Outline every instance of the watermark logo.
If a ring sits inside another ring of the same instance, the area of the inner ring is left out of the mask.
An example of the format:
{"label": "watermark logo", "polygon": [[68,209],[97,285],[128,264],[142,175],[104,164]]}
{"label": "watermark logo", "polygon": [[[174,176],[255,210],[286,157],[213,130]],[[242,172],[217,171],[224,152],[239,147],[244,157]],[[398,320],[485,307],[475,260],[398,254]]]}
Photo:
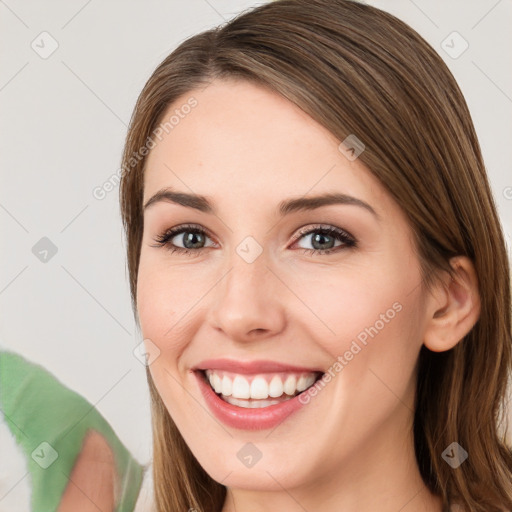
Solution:
{"label": "watermark logo", "polygon": [[150,366],[160,355],[160,350],[158,346],[150,339],[146,338],[136,346],[133,352],[134,355],[139,362],[145,366]]}
{"label": "watermark logo", "polygon": [[455,469],[459,467],[468,457],[468,452],[460,445],[456,442],[452,442],[443,452],[442,457],[451,467]]}
{"label": "watermark logo", "polygon": [[355,161],[361,154],[365,150],[365,146],[363,142],[354,134],[350,134],[339,144],[338,149],[349,161]]}
{"label": "watermark logo", "polygon": [[58,251],[57,247],[50,239],[46,237],[42,237],[32,248],[32,253],[43,263],[49,262]]}
{"label": "watermark logo", "polygon": [[45,442],[40,443],[37,447],[31,454],[32,459],[43,469],[47,469],[58,457],[58,453],[48,442],[44,441]]}
{"label": "watermark logo", "polygon": [[469,47],[469,43],[465,40],[461,34],[456,31],[452,31],[441,43],[441,47],[452,59],[456,59],[460,57]]}
{"label": "watermark logo", "polygon": [[251,236],[247,236],[237,247],[236,250],[237,254],[248,263],[252,263],[260,256],[263,251],[263,249],[259,243]]}
{"label": "watermark logo", "polygon": [[262,458],[262,453],[254,444],[249,442],[244,445],[237,453],[237,457],[246,467],[251,468]]}
{"label": "watermark logo", "polygon": [[59,45],[57,41],[51,34],[46,31],[42,31],[31,43],[31,47],[42,59],[46,60],[58,49]]}

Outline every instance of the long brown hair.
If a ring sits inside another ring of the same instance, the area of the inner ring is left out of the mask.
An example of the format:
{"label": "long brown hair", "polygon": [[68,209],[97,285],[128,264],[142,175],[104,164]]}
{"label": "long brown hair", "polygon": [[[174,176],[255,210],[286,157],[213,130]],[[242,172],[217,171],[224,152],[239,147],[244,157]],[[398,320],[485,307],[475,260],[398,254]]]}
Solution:
{"label": "long brown hair", "polygon": [[[475,327],[451,350],[437,354],[422,346],[419,359],[414,428],[416,458],[423,479],[432,492],[442,497],[445,509],[456,501],[468,511],[488,512],[512,509],[512,451],[506,440],[506,391],[512,360],[510,269],[503,235],[471,117],[459,87],[442,59],[415,31],[394,16],[373,7],[348,0],[277,0],[243,13],[220,27],[200,33],[184,41],[157,67],[140,94],[133,113],[123,154],[120,202],[127,243],[127,255],[133,309],[137,318],[136,290],[143,224],[142,200],[145,157],[139,156],[168,108],[178,98],[217,79],[232,78],[253,81],[287,98],[341,140],[354,133],[367,147],[359,157],[399,204],[410,221],[426,289],[435,283],[441,271],[453,272],[448,259],[459,254],[469,257],[476,268],[482,310]],[[158,512],[180,510],[221,511],[227,489],[208,476],[191,453],[167,411],[147,369],[152,404],[155,498]],[[469,458],[454,470],[440,456],[454,440],[469,451]]]}

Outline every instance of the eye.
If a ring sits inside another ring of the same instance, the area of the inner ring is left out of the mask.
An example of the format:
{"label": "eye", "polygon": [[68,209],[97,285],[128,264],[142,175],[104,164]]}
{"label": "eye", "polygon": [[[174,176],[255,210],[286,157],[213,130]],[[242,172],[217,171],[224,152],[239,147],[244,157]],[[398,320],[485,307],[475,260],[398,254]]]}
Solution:
{"label": "eye", "polygon": [[[206,245],[207,239],[211,239],[207,232],[202,227],[194,225],[181,225],[167,230],[163,233],[154,238],[156,243],[152,247],[164,247],[172,253],[176,252],[182,254],[193,255],[208,247],[214,246],[214,244]],[[329,254],[345,248],[358,246],[356,240],[344,230],[333,226],[326,226],[318,225],[301,229],[298,234],[294,239],[294,241],[300,240],[307,237],[311,237],[312,249],[302,247],[304,253],[311,254]],[[336,246],[336,241],[340,242]]]}
{"label": "eye", "polygon": [[[345,231],[339,228],[332,226],[320,226],[307,227],[300,230],[298,235],[294,240],[300,240],[303,238],[310,237],[310,242],[314,248],[311,249],[307,248],[303,248],[303,252],[307,254],[329,254],[348,247],[356,247],[357,245],[355,238],[350,235]],[[336,240],[340,242],[338,245],[335,245]]]}
{"label": "eye", "polygon": [[[177,227],[171,228],[155,238],[156,244],[152,247],[165,247],[172,253],[176,252],[182,254],[187,254],[191,255],[198,252],[207,247],[205,244],[206,239],[210,238],[205,230],[199,226],[191,225],[183,225]],[[181,242],[182,246],[176,245]]]}

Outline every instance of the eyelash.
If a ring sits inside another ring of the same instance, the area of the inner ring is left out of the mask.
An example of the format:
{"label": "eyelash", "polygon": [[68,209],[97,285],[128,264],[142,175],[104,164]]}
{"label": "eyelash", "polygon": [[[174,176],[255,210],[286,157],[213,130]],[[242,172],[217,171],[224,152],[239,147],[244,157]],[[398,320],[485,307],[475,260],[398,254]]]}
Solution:
{"label": "eyelash", "polygon": [[[300,248],[304,254],[317,254],[321,255],[334,253],[341,249],[346,248],[357,247],[357,243],[355,239],[345,231],[339,228],[332,226],[310,226],[299,231],[298,235],[294,238],[294,242],[300,240],[304,235],[308,235],[312,233],[319,233],[331,236],[345,244],[329,249],[310,249]],[[197,249],[188,249],[175,246],[170,244],[170,240],[180,233],[187,232],[198,233],[207,237],[211,238],[207,231],[200,227],[195,225],[182,225],[168,230],[154,238],[156,244],[151,247],[164,247],[172,253],[176,252],[180,254],[191,255],[195,255],[208,247],[204,247]]]}

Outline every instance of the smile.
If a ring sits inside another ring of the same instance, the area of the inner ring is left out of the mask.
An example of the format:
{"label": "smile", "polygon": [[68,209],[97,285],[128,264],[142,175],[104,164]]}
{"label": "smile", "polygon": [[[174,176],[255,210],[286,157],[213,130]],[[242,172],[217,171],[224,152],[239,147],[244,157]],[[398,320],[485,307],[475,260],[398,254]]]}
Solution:
{"label": "smile", "polygon": [[273,429],[283,422],[294,413],[306,406],[300,399],[301,395],[323,376],[322,372],[293,371],[270,373],[238,373],[221,369],[197,369],[193,372],[206,405],[215,418],[230,427],[243,430],[256,430]]}
{"label": "smile", "polygon": [[250,375],[218,370],[212,370],[208,369],[203,372],[212,389],[222,400],[233,405],[244,408],[265,408],[291,399],[300,393],[311,387],[322,374],[318,372],[283,372],[268,374],[258,374]]}

